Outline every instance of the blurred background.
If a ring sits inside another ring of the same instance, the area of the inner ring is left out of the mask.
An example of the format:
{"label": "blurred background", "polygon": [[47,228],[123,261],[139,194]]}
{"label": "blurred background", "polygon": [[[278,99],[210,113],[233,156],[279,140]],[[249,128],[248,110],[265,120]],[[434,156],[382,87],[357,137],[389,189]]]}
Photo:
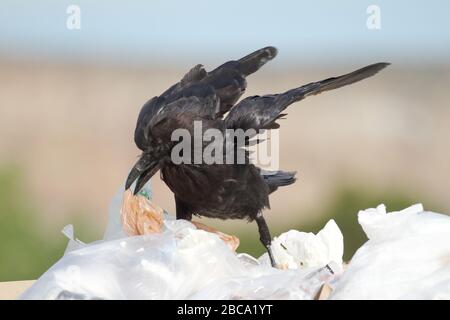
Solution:
{"label": "blurred background", "polygon": [[[33,279],[38,277],[62,255],[67,240],[59,231],[68,223],[74,224],[77,237],[87,242],[101,238],[106,226],[109,202],[124,180],[139,153],[133,142],[133,134],[138,112],[145,102],[179,80],[188,69],[200,62],[209,70],[227,60],[239,58],[262,46],[273,45],[279,49],[279,56],[259,72],[249,77],[246,95],[276,93],[309,82],[345,73],[374,62],[387,61],[393,64],[381,73],[360,83],[305,100],[290,107],[287,119],[282,121],[280,153],[281,168],[298,171],[298,183],[280,190],[271,197],[271,210],[265,213],[273,235],[292,229],[316,232],[332,217],[344,232],[346,261],[366,239],[357,222],[357,211],[384,203],[391,212],[421,201],[427,210],[450,213],[450,161],[450,1],[262,1],[168,1],[66,0],[50,1],[2,0],[0,4],[0,281]],[[256,225],[240,221],[203,220],[201,221],[241,237],[241,250],[257,255],[265,251],[259,243]],[[175,212],[172,194],[156,175],[153,179],[154,201],[170,212]]]}

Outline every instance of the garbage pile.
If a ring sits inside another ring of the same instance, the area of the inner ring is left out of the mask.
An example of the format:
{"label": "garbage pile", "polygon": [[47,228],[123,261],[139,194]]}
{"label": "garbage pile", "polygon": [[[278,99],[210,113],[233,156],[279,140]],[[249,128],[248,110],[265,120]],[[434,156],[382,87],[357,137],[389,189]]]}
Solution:
{"label": "garbage pile", "polygon": [[72,226],[67,226],[63,231],[70,240],[63,257],[38,279],[32,287],[22,294],[21,299],[450,299],[450,216],[424,211],[422,205],[415,205],[402,211],[387,213],[384,205],[358,212],[358,220],[369,239],[356,253],[348,265],[343,263],[343,236],[334,220],[330,220],[321,231],[315,234],[291,230],[273,239],[272,248],[279,268],[272,268],[266,253],[257,259],[245,253],[235,253],[239,241],[236,237],[227,235],[198,223],[176,220],[151,202],[151,192],[148,186],[136,198],[120,190],[111,203],[108,227],[103,240],[86,244],[75,238]]}

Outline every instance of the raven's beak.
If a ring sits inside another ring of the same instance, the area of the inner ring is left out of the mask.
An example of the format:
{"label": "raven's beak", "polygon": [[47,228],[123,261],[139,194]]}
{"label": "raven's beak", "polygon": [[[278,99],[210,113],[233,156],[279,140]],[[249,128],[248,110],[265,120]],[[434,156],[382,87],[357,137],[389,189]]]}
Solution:
{"label": "raven's beak", "polygon": [[150,179],[159,169],[159,163],[157,162],[155,162],[146,170],[140,175],[137,181],[133,194],[136,195],[145,185]]}
{"label": "raven's beak", "polygon": [[128,190],[137,179],[137,182],[133,194],[136,195],[142,188],[146,183],[159,169],[159,161],[150,158],[148,155],[144,154],[138,161],[132,169],[129,174],[126,181],[125,186],[125,190]]}
{"label": "raven's beak", "polygon": [[141,173],[135,168],[137,167],[133,167],[128,176],[126,182],[125,186],[125,190],[128,190],[136,179],[140,176]]}

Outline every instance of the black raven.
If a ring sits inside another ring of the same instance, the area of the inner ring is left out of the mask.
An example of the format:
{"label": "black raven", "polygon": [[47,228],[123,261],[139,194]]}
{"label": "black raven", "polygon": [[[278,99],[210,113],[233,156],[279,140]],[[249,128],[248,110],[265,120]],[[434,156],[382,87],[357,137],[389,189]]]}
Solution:
{"label": "black raven", "polygon": [[[271,239],[268,227],[262,215],[262,210],[269,207],[269,195],[279,187],[292,184],[295,180],[295,172],[276,171],[266,174],[259,168],[248,161],[244,163],[232,163],[226,162],[208,163],[185,162],[175,163],[171,157],[172,151],[178,141],[172,141],[172,133],[177,129],[184,129],[194,136],[194,122],[201,121],[203,131],[213,128],[225,133],[227,129],[259,130],[279,128],[277,120],[285,114],[281,114],[289,105],[306,97],[354,83],[371,76],[386,67],[389,63],[378,63],[370,65],[345,75],[307,84],[280,94],[248,97],[237,103],[246,88],[246,76],[255,72],[267,62],[276,56],[278,50],[273,47],[265,47],[235,61],[229,61],[207,73],[201,64],[193,67],[182,79],[159,96],[153,98],[143,105],[138,118],[134,139],[137,146],[142,151],[142,155],[130,172],[126,182],[126,190],[137,180],[134,191],[135,195],[157,171],[161,169],[161,177],[175,195],[176,209],[176,218],[190,220],[193,214],[203,216],[224,219],[246,219],[257,222],[262,244],[267,248],[272,265],[276,266],[270,247]],[[242,145],[233,140],[234,151],[249,144],[249,139]],[[244,159],[248,159],[247,151]],[[198,151],[192,150],[193,155]]]}

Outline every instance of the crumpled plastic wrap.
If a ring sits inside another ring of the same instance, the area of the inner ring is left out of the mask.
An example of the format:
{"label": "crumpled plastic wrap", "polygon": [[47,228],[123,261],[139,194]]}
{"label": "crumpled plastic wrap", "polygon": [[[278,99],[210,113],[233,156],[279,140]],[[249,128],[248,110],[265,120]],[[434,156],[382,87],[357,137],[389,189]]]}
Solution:
{"label": "crumpled plastic wrap", "polygon": [[[183,220],[177,220],[141,199],[128,199],[129,195],[124,194],[121,189],[111,203],[108,227],[103,240],[86,244],[75,238],[72,227],[68,226],[63,231],[69,238],[69,243],[64,256],[36,281],[34,285],[21,296],[22,299],[314,299],[323,285],[333,280],[342,270],[342,249],[342,243],[337,245],[330,239],[336,239],[342,242],[342,236],[334,221],[313,240],[316,236],[309,234],[289,232],[288,236],[281,235],[276,242],[281,245],[286,240],[286,246],[292,250],[287,253],[278,250],[275,257],[292,261],[308,261],[308,266],[292,263],[287,271],[273,268],[261,258],[261,262],[248,254],[236,254],[233,249],[233,236],[229,236],[200,224],[196,224]],[[149,198],[151,193],[148,187],[140,195]],[[323,257],[336,257],[336,262]],[[137,230],[145,235],[136,235]],[[121,205],[123,196],[126,204]],[[315,247],[311,249],[308,240]],[[148,214],[148,219],[141,218]]]}
{"label": "crumpled plastic wrap", "polygon": [[108,226],[103,240],[86,244],[75,238],[72,226],[68,226],[62,231],[70,240],[64,256],[35,282],[33,286],[22,295],[21,299],[309,299],[326,298],[323,288],[327,288],[333,299],[407,299],[450,298],[450,217],[444,215],[423,211],[422,205],[416,205],[399,212],[387,213],[384,206],[359,212],[358,220],[370,240],[357,251],[344,273],[342,263],[343,237],[335,222],[331,219],[317,235],[291,230],[275,238],[272,245],[275,258],[281,269],[272,268],[266,253],[258,259],[247,254],[235,252],[233,236],[226,235],[203,225],[175,219],[154,205],[146,202],[152,195],[148,185],[141,194],[143,198],[135,199],[119,190],[111,203]]}
{"label": "crumpled plastic wrap", "polygon": [[374,209],[369,209],[359,212],[358,220],[369,239],[354,255],[346,272],[337,282],[331,299],[450,299],[450,216],[429,212],[425,212],[421,204],[417,204],[401,211],[386,213],[385,205],[381,205]]}
{"label": "crumpled plastic wrap", "polygon": [[[321,231],[316,234],[302,232],[295,230],[291,230],[273,239],[272,244],[272,250],[277,262],[279,268],[284,269],[293,269],[306,268],[324,265],[331,261],[333,261],[341,265],[344,248],[343,245],[343,236],[334,220],[330,220]],[[270,265],[270,260],[267,253],[266,253],[258,259],[266,265]]]}
{"label": "crumpled plastic wrap", "polygon": [[196,229],[191,223],[183,221],[167,220],[166,230],[159,234],[137,236],[108,241],[101,241],[70,251],[41,277],[21,298],[26,299],[183,299],[255,299],[282,298],[311,299],[316,295],[322,284],[334,276],[328,269],[317,268],[306,271],[291,270],[285,271],[258,264],[244,255],[237,255],[215,234]]}

